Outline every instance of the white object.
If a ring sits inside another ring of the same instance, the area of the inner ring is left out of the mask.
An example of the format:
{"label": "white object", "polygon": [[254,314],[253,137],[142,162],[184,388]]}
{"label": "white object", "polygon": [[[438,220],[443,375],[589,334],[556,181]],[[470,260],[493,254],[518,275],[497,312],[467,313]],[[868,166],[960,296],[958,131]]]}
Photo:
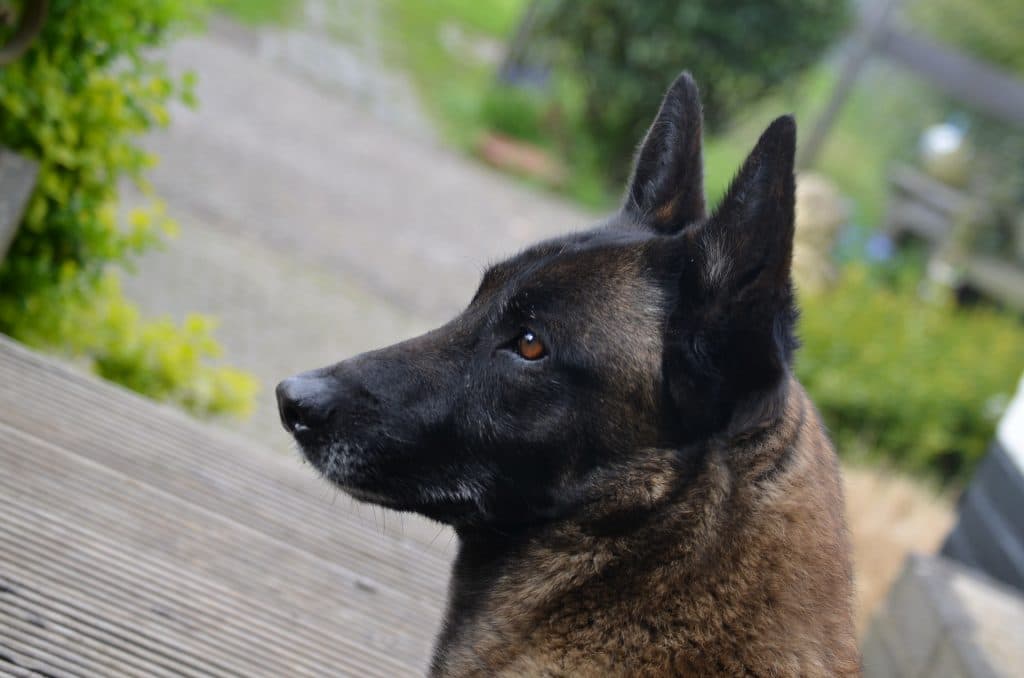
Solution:
{"label": "white object", "polygon": [[964,129],[950,123],[941,123],[927,128],[922,135],[920,143],[920,153],[923,166],[930,175],[950,185],[959,186],[966,184],[969,174],[972,151]]}
{"label": "white object", "polygon": [[1001,420],[997,430],[997,436],[1000,443],[1014,463],[1024,472],[1024,377],[1023,375],[1016,394],[1010,403]]}

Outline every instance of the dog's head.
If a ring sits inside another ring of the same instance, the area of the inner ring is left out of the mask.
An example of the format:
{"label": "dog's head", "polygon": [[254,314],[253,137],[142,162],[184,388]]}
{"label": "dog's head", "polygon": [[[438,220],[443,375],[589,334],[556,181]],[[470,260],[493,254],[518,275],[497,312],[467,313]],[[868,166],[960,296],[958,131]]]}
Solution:
{"label": "dog's head", "polygon": [[790,266],[793,232],[795,123],[790,117],[779,118],[765,131],[714,214],[706,215],[702,181],[701,112],[697,87],[685,73],[670,88],[639,152],[622,210],[598,228],[541,243],[489,269],[468,307],[449,323],[422,336],[285,380],[276,389],[282,420],[310,461],[331,481],[358,499],[423,514],[457,526],[529,524],[569,513],[600,492],[600,479],[631,464],[643,464],[645,454],[688,448],[708,437],[735,434],[755,425],[786,382],[794,341]]}

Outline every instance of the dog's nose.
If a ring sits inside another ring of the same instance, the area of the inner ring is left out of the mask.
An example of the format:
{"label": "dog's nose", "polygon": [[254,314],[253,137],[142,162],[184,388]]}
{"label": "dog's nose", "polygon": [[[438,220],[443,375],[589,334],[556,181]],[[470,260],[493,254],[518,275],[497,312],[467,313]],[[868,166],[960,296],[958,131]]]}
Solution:
{"label": "dog's nose", "polygon": [[333,412],[331,401],[331,390],[327,379],[314,373],[303,373],[284,380],[276,387],[276,393],[281,421],[287,431],[294,434],[318,428],[329,420]]}

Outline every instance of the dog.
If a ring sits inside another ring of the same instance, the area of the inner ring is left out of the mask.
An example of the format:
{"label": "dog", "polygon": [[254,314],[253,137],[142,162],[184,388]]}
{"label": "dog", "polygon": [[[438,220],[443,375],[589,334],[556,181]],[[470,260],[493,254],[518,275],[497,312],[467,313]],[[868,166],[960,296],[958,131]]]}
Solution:
{"label": "dog", "polygon": [[422,336],[287,379],[276,388],[281,420],[309,461],[332,483],[358,500],[420,514],[452,526],[459,537],[445,620],[435,645],[432,676],[505,676],[664,675],[827,676],[859,674],[852,610],[853,580],[839,465],[818,414],[792,373],[797,313],[790,274],[794,227],[795,120],[780,116],[762,134],[717,208],[708,215],[703,189],[702,114],[697,85],[686,72],[673,83],[640,147],[621,210],[591,230],[542,242],[488,269],[467,308],[450,322]]}

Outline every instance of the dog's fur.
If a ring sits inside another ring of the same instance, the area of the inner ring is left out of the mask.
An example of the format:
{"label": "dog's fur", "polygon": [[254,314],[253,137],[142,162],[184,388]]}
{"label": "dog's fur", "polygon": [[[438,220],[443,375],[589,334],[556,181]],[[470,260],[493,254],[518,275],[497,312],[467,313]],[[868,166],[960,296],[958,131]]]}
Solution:
{"label": "dog's fur", "polygon": [[[424,336],[286,380],[277,389],[283,420],[306,455],[328,479],[358,499],[422,514],[454,526],[460,539],[446,619],[431,669],[435,675],[677,675],[834,676],[859,672],[852,617],[852,576],[838,463],[817,414],[791,373],[796,315],[789,273],[793,235],[795,123],[788,117],[777,119],[764,133],[715,213],[706,215],[702,182],[701,115],[696,85],[685,73],[671,87],[639,152],[623,209],[601,227],[536,245],[488,271],[468,308],[450,323]],[[546,354],[531,361],[519,347],[526,331],[543,343]]]}

